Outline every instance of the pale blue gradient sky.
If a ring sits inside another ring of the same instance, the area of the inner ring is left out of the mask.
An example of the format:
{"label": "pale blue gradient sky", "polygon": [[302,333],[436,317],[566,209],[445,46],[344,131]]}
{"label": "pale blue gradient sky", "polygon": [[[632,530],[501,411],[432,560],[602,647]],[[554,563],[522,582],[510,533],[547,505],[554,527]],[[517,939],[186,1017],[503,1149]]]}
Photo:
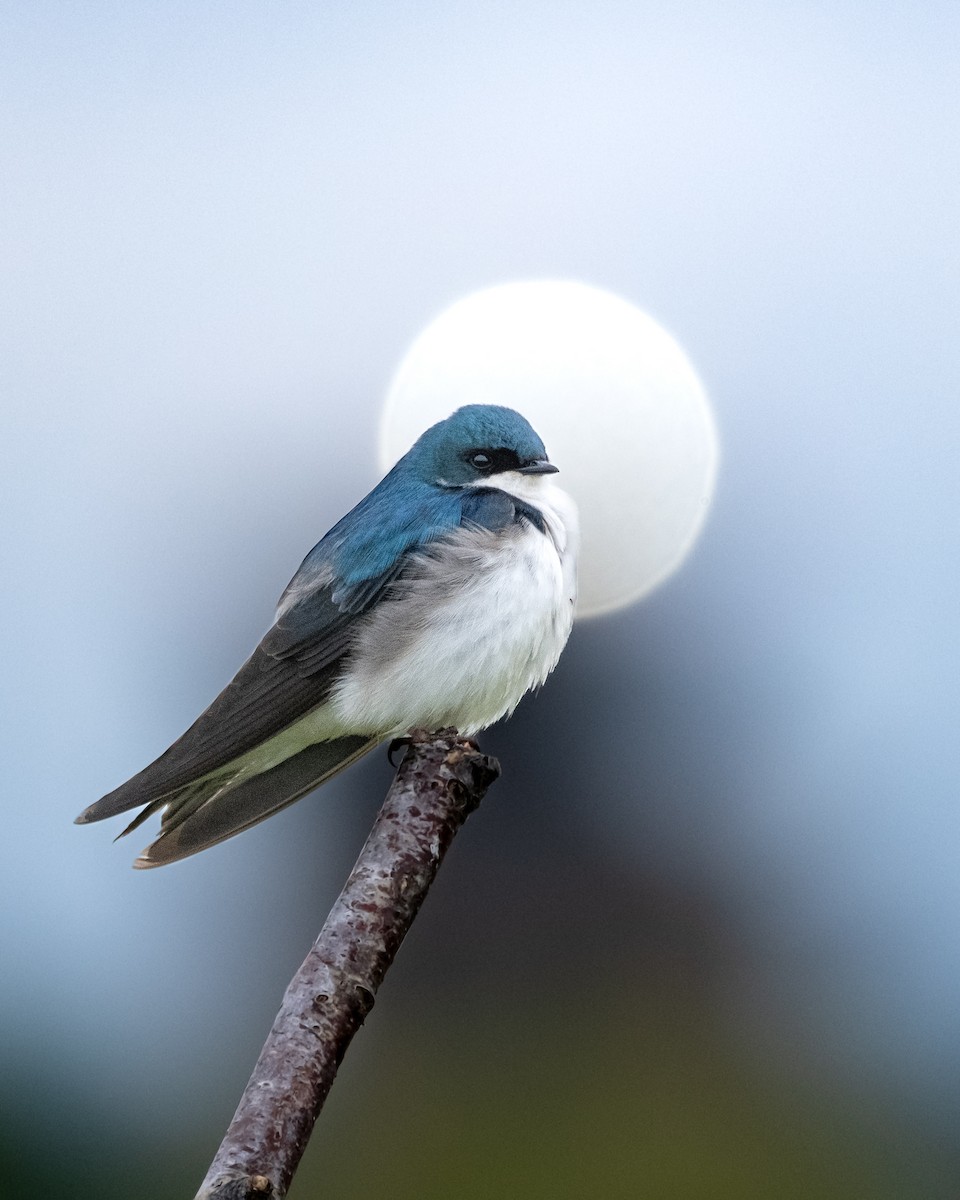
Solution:
{"label": "pale blue gradient sky", "polygon": [[[74,829],[71,817],[166,746],[232,674],[269,620],[273,602],[305,551],[374,480],[376,414],[392,371],[411,340],[441,308],[473,289],[516,277],[572,277],[616,291],[650,311],[684,344],[714,400],[725,453],[716,508],[696,557],[661,593],[626,615],[579,630],[555,682],[514,724],[545,739],[578,730],[584,781],[604,771],[604,729],[631,730],[665,782],[659,798],[579,807],[573,790],[562,799],[583,835],[619,857],[659,852],[681,876],[710,877],[739,896],[814,1042],[832,1032],[930,1095],[960,1103],[960,869],[960,468],[960,85],[960,12],[955,4],[616,4],[441,5],[23,5],[0,14],[0,384],[3,468],[5,821],[2,1017],[18,1030],[17,1062],[78,1054],[106,1113],[144,1062],[183,1099],[184,1066],[168,1050],[178,1036],[201,1046],[218,1032],[203,965],[240,979],[229,932],[244,921],[262,929],[267,976],[284,979],[312,930],[297,896],[336,888],[346,850],[317,863],[318,827],[336,843],[346,795],[366,794],[371,813],[388,775],[379,759],[283,817],[181,869],[143,875],[128,870],[138,843],[111,848],[108,829]],[[639,672],[674,698],[655,718],[637,701]],[[756,1027],[748,986],[731,1004],[731,1027]],[[269,903],[244,886],[243,873],[262,863],[271,881]],[[70,989],[79,1030],[64,1025],[55,990]],[[190,1104],[203,1102],[203,1063]],[[628,783],[611,768],[610,795]]]}

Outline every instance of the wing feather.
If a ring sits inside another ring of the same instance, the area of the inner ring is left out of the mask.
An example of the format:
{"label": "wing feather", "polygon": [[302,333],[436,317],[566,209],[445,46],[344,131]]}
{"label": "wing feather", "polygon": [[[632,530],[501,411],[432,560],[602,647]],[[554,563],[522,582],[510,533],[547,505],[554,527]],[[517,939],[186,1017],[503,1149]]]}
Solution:
{"label": "wing feather", "polygon": [[134,865],[139,868],[157,867],[184,858],[237,834],[293,803],[347,766],[376,745],[378,739],[359,736],[348,736],[308,747],[272,769],[248,780],[206,802],[200,797],[189,795],[179,809],[175,803],[164,817],[160,835],[139,857]]}

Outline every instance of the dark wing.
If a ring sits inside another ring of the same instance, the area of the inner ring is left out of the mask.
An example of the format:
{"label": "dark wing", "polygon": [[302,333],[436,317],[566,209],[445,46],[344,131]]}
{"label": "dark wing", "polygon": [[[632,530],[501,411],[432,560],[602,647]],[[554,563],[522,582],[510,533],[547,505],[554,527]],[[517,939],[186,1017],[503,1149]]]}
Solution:
{"label": "dark wing", "polygon": [[[205,804],[203,794],[190,795],[190,786],[183,800],[175,794],[167,805],[163,818],[160,836],[139,856],[134,865],[139,868],[157,867],[181,859],[237,834],[295,802],[372,748],[379,739],[360,736],[346,736],[334,740],[309,746],[273,768],[238,784]],[[149,805],[124,832],[128,832],[154,811],[156,805]],[[158,800],[156,806],[164,805],[165,800]]]}
{"label": "dark wing", "polygon": [[103,819],[143,804],[148,804],[227,764],[267,740],[325,701],[339,669],[341,658],[349,648],[354,614],[344,613],[331,601],[329,584],[305,596],[302,602],[310,610],[311,634],[300,638],[300,652],[277,653],[278,644],[283,646],[283,630],[275,624],[232,681],[194,723],[168,750],[142,771],[84,811],[78,819],[79,824]]}

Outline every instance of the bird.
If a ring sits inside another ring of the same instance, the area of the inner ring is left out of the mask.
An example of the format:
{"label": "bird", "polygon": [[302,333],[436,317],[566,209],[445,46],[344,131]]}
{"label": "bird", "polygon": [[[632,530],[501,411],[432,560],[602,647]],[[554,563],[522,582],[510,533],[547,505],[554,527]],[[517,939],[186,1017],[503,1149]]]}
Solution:
{"label": "bird", "polygon": [[247,662],[191,727],[151,764],[80,813],[77,824],[95,822],[141,807],[120,838],[162,809],[159,835],[133,863],[139,869],[176,862],[238,834],[301,798],[380,743],[415,731],[453,728],[468,737],[511,714],[524,694],[541,686],[556,665],[570,634],[574,618],[579,531],[576,503],[551,477],[558,471],[530,423],[513,408],[469,403],[426,430],[381,481],[312,548],[280,597],[274,621]]}

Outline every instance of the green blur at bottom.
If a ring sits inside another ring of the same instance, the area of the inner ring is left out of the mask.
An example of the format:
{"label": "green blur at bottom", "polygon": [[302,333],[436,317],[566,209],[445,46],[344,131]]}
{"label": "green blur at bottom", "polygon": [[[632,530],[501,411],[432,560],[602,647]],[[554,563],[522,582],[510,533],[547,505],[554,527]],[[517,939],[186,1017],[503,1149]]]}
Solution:
{"label": "green blur at bottom", "polygon": [[[656,995],[624,986],[589,989],[567,993],[498,990],[497,1012],[480,996],[417,1002],[389,983],[346,1058],[290,1192],[290,1200],[385,1197],[396,1200],[494,1200],[501,1198],[612,1200],[955,1200],[958,1170],[951,1151],[905,1125],[897,1105],[885,1109],[871,1096],[829,1093],[808,1077],[803,1087],[783,1072],[788,1048],[778,1047],[777,1063],[748,1063],[691,993]],[[97,1121],[85,1125],[82,1111],[67,1139],[63,1125],[50,1124],[41,1095],[6,1094],[0,1145],[0,1197],[68,1197],[72,1200],[189,1200],[199,1185],[239,1097],[230,1087],[187,1138],[159,1124],[133,1144]],[[145,1078],[140,1104],[150,1104],[150,1080]]]}
{"label": "green blur at bottom", "polygon": [[392,1030],[399,1043],[384,1057],[381,1039],[351,1060],[351,1051],[289,1195],[292,1199],[383,1196],[399,1200],[489,1200],[496,1197],[551,1198],[650,1198],[654,1200],[831,1200],[956,1197],[949,1179],[955,1166],[889,1123],[862,1097],[797,1096],[761,1070],[751,1072],[678,1006],[633,1011],[622,994],[611,1014],[607,997],[598,994],[596,1011],[555,1011],[547,1017],[525,1008],[513,1023],[460,1014],[470,1028],[467,1040],[444,1018],[442,1026]]}

